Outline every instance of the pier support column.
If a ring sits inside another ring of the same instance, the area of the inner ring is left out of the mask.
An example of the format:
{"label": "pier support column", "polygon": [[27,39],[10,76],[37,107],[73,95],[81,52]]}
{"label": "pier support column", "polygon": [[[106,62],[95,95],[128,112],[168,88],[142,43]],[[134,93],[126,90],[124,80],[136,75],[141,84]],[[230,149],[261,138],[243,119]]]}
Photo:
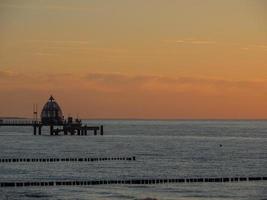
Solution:
{"label": "pier support column", "polygon": [[53,125],[51,125],[50,128],[50,135],[53,135],[53,131],[54,131]]}
{"label": "pier support column", "polygon": [[38,134],[41,135],[42,133],[42,126],[39,126],[39,129]]}
{"label": "pier support column", "polygon": [[97,135],[97,129],[94,129],[94,135]]}
{"label": "pier support column", "polygon": [[70,130],[69,128],[71,135],[75,135],[75,131],[72,127]]}
{"label": "pier support column", "polygon": [[87,126],[85,126],[84,133],[84,135],[87,135]]}
{"label": "pier support column", "polygon": [[63,128],[64,135],[67,135],[68,133],[67,129],[64,127]]}
{"label": "pier support column", "polygon": [[101,125],[100,128],[100,134],[103,135],[104,133],[103,125]]}
{"label": "pier support column", "polygon": [[81,132],[80,128],[77,128],[77,135],[81,135]]}
{"label": "pier support column", "polygon": [[55,129],[55,135],[59,135],[59,129],[57,129],[59,128]]}
{"label": "pier support column", "polygon": [[37,129],[37,127],[34,123],[33,127],[34,131],[34,135],[36,135]]}

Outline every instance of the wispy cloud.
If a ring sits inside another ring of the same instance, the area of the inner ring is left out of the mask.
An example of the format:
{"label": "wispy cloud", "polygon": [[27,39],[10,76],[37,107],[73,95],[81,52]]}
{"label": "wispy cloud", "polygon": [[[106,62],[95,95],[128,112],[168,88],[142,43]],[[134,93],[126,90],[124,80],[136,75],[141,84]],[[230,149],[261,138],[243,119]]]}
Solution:
{"label": "wispy cloud", "polygon": [[260,45],[249,45],[245,47],[239,48],[242,50],[257,50],[255,49],[260,50],[267,51],[267,45],[262,44]]}
{"label": "wispy cloud", "polygon": [[84,40],[25,40],[26,43],[35,43],[50,44],[61,44],[76,45],[87,45],[92,44],[92,41]]}
{"label": "wispy cloud", "polygon": [[267,50],[267,45],[261,44],[263,45],[254,45],[254,47],[264,49],[262,50]]}
{"label": "wispy cloud", "polygon": [[56,56],[59,54],[52,53],[38,52],[34,53],[33,54],[33,55],[40,56]]}
{"label": "wispy cloud", "polygon": [[51,10],[72,11],[84,11],[93,10],[92,8],[85,6],[68,6],[61,4],[55,5],[44,4],[40,1],[41,2],[36,1],[35,4],[30,4],[16,3],[18,4],[12,3],[0,3],[0,7],[5,8],[25,9],[44,9]]}
{"label": "wispy cloud", "polygon": [[0,70],[0,78],[2,79],[11,78],[19,76],[19,74],[15,72],[7,70]]}
{"label": "wispy cloud", "polygon": [[246,51],[250,49],[247,47],[243,47],[239,49]]}
{"label": "wispy cloud", "polygon": [[267,45],[263,43],[264,44],[249,44],[245,45],[240,43],[228,42],[221,42],[210,40],[201,40],[189,38],[189,39],[168,40],[164,40],[164,42],[175,44],[179,46],[190,45],[215,45],[221,47],[229,47],[237,49],[244,51],[259,49],[264,51],[267,50]]}
{"label": "wispy cloud", "polygon": [[191,44],[200,44],[198,45],[204,44],[202,45],[209,44],[214,44],[218,43],[215,41],[211,41],[205,40],[207,41],[203,40],[194,40],[189,42],[191,42]]}
{"label": "wispy cloud", "polygon": [[124,54],[128,52],[128,50],[124,48],[108,47],[103,46],[103,47],[96,44],[96,42],[85,40],[26,40],[24,41],[26,45],[30,45],[32,48],[37,49],[31,54],[41,56],[51,56],[69,54],[73,54],[86,53],[90,54],[91,53],[96,53],[100,55],[111,55],[115,54],[118,55]]}
{"label": "wispy cloud", "polygon": [[110,84],[110,83],[117,84],[135,84],[140,85],[148,83],[166,84],[170,86],[180,86],[184,85],[197,86],[197,87],[202,86],[224,87],[244,88],[253,87],[261,87],[267,83],[267,80],[229,80],[220,78],[198,77],[184,77],[186,76],[178,77],[165,76],[149,75],[132,75],[120,73],[89,73],[85,78],[89,81],[94,81],[96,82]]}
{"label": "wispy cloud", "polygon": [[79,74],[58,73],[52,74],[37,74],[32,75],[1,70],[0,73],[0,81],[11,81],[12,85],[26,85],[29,87],[48,87],[63,88],[67,85],[72,88],[78,88],[82,87],[86,88],[97,89],[101,91],[126,91],[130,90],[169,91],[188,91],[192,90],[205,91],[208,87],[211,91],[215,91],[219,93],[226,90],[246,91],[253,90],[267,90],[267,79],[258,80],[254,79],[248,80],[235,80],[213,77],[176,76],[178,77],[170,76],[164,76],[145,74],[138,74],[134,75],[125,73],[113,73],[91,72],[85,75]]}
{"label": "wispy cloud", "polygon": [[167,40],[167,42],[175,43],[178,44],[182,45],[183,44],[198,45],[210,45],[215,44],[218,42],[211,40],[205,40],[189,39],[180,39],[176,40]]}
{"label": "wispy cloud", "polygon": [[132,75],[120,73],[89,73],[86,77],[86,79],[90,81],[94,81],[106,83],[124,83],[122,84],[131,83],[141,83],[141,82],[154,80],[160,78],[156,76],[146,75]]}

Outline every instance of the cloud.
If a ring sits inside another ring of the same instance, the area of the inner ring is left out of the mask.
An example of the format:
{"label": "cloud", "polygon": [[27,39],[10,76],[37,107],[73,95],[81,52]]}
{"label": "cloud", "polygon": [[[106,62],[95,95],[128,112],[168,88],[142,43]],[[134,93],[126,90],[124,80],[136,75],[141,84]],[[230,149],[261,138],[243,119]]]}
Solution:
{"label": "cloud", "polygon": [[40,56],[57,56],[57,54],[53,53],[49,53],[39,52],[35,52],[37,53],[33,53],[33,55]]}
{"label": "cloud", "polygon": [[178,44],[184,44],[199,45],[205,45],[214,44],[218,43],[216,41],[208,40],[203,40],[187,39],[178,39],[180,40],[171,41],[174,42]]}
{"label": "cloud", "polygon": [[[0,84],[3,80],[4,83],[8,83],[8,86],[13,87],[19,87],[23,86],[31,88],[49,85],[54,85],[64,81],[68,81],[73,79],[73,75],[67,73],[63,73],[57,74],[58,73],[50,74],[45,74],[35,73],[33,74],[31,73],[15,72],[11,70],[0,70]],[[3,88],[4,87],[6,86],[2,84]]]}
{"label": "cloud", "polygon": [[207,41],[201,40],[194,40],[190,42],[192,43],[190,44],[200,44],[198,45],[205,44],[216,44],[216,42],[214,41],[209,41],[205,40]]}
{"label": "cloud", "polygon": [[25,40],[25,42],[30,43],[44,43],[48,44],[46,43],[51,44],[64,44],[79,45],[85,45],[92,44],[92,42],[91,41],[83,40]]}
{"label": "cloud", "polygon": [[267,45],[254,45],[254,47],[259,48],[265,50],[267,50]]}
{"label": "cloud", "polygon": [[267,50],[267,45],[265,44],[247,44],[245,47],[244,44],[233,43],[229,42],[219,42],[211,40],[198,40],[190,38],[188,39],[168,40],[163,41],[165,42],[180,45],[180,46],[185,45],[210,45],[227,46],[233,48],[238,48],[243,51],[253,50],[258,49],[265,51]]}
{"label": "cloud", "polygon": [[74,6],[58,5],[53,4],[53,5],[46,4],[42,4],[41,0],[40,2],[36,1],[35,4],[21,4],[19,3],[17,4],[6,3],[2,3],[1,2],[0,7],[7,8],[24,9],[41,9],[54,10],[59,11],[57,10],[64,11],[87,11],[92,10],[92,8],[85,6]]}
{"label": "cloud", "polygon": [[132,85],[144,85],[149,84],[166,85],[171,87],[180,86],[189,86],[196,87],[209,86],[217,88],[249,88],[262,87],[267,84],[267,80],[229,80],[220,78],[198,77],[188,77],[184,76],[178,77],[165,76],[149,75],[134,75],[119,73],[89,73],[85,78],[89,81],[104,84],[113,84],[127,85],[131,84]]}
{"label": "cloud", "polygon": [[32,52],[33,51],[29,52],[34,55],[41,56],[63,56],[67,54],[92,54],[92,53],[104,56],[109,56],[116,55],[121,56],[122,54],[126,55],[129,51],[125,48],[102,47],[97,47],[97,46],[96,42],[85,40],[24,40],[25,45],[30,46],[34,49],[36,49],[36,50]]}
{"label": "cloud", "polygon": [[132,75],[120,73],[90,73],[85,77],[90,81],[104,82],[107,83],[124,83],[122,84],[131,83],[138,83],[148,81],[150,81],[156,78],[158,78],[157,76],[145,75]]}
{"label": "cloud", "polygon": [[249,45],[246,47],[239,48],[242,50],[246,50],[244,51],[251,50],[261,50],[266,51],[267,49],[267,45],[262,44],[260,45]]}
{"label": "cloud", "polygon": [[42,74],[35,74],[15,73],[11,71],[1,71],[0,72],[0,82],[4,83],[1,88],[4,88],[8,82],[9,88],[28,88],[37,89],[48,88],[64,90],[91,90],[104,93],[116,92],[126,92],[130,91],[137,92],[153,92],[151,93],[164,92],[172,93],[181,92],[195,92],[205,94],[220,94],[230,92],[240,92],[244,93],[257,91],[265,94],[267,87],[267,80],[257,80],[253,79],[249,80],[234,80],[215,77],[173,76],[165,76],[145,74],[110,73],[92,72],[85,75],[81,74],[56,73]]}
{"label": "cloud", "polygon": [[3,79],[12,78],[21,76],[17,73],[12,71],[6,70],[0,70],[0,78]]}
{"label": "cloud", "polygon": [[[267,89],[267,80],[231,80],[223,78],[211,77],[176,76],[165,76],[144,74],[111,73],[91,72],[85,75],[81,74],[55,73],[46,74],[42,73],[37,74],[17,74],[14,79],[12,71],[7,72],[2,70],[0,74],[0,86],[2,103],[8,104],[11,100],[17,105],[17,109],[13,108],[14,113],[28,106],[30,102],[43,102],[35,99],[46,99],[48,95],[53,94],[63,100],[73,113],[78,109],[84,116],[114,118],[132,117],[163,118],[170,118],[183,117],[190,118],[215,117],[219,118],[246,117],[257,117],[266,116],[266,112],[262,109],[266,107]],[[3,77],[13,77],[3,81]],[[6,109],[5,112],[10,113],[10,109]],[[26,114],[29,109],[22,111]],[[238,117],[235,113],[239,113]]]}
{"label": "cloud", "polygon": [[179,43],[185,43],[187,41],[181,40],[177,40],[174,42]]}

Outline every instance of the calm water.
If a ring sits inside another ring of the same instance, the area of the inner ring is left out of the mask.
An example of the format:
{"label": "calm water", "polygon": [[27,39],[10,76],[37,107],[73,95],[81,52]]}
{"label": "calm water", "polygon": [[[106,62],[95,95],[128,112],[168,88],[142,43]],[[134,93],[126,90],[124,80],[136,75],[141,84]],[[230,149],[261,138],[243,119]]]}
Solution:
{"label": "calm water", "polygon": [[[65,157],[93,157],[136,156],[137,162],[117,161],[110,161],[94,163],[87,162],[75,163],[0,163],[0,181],[65,180],[88,180],[111,179],[150,178],[214,177],[249,176],[267,176],[267,121],[86,121],[90,125],[104,124],[105,130],[105,136],[57,136],[53,137],[47,136],[32,136],[32,128],[0,128],[0,158]],[[0,188],[0,199],[97,199],[101,200],[108,199],[125,199],[136,200],[150,198],[169,200],[200,200],[208,199],[229,200],[233,199],[244,200],[267,200],[267,182],[242,182],[240,183],[195,183],[135,186],[135,185],[114,185],[59,187],[47,188]]]}

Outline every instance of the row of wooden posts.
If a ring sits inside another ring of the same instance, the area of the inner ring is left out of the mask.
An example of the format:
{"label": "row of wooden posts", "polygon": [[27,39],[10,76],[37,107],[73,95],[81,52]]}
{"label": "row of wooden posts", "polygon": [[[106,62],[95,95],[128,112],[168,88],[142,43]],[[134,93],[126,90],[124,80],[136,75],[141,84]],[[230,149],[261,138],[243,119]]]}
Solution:
{"label": "row of wooden posts", "polygon": [[137,157],[133,156],[131,157],[103,157],[85,158],[87,157],[81,158],[82,157],[78,158],[0,158],[0,163],[9,163],[28,162],[89,162],[108,161],[135,161]]}
{"label": "row of wooden posts", "polygon": [[30,187],[61,186],[77,186],[98,185],[123,184],[134,185],[160,184],[182,183],[205,183],[224,182],[257,181],[266,181],[267,177],[236,177],[228,178],[230,177],[227,177],[223,178],[189,178],[167,179],[140,179],[118,180],[96,180],[90,181],[86,180],[68,181],[38,181],[16,182],[0,182],[0,187]]}

